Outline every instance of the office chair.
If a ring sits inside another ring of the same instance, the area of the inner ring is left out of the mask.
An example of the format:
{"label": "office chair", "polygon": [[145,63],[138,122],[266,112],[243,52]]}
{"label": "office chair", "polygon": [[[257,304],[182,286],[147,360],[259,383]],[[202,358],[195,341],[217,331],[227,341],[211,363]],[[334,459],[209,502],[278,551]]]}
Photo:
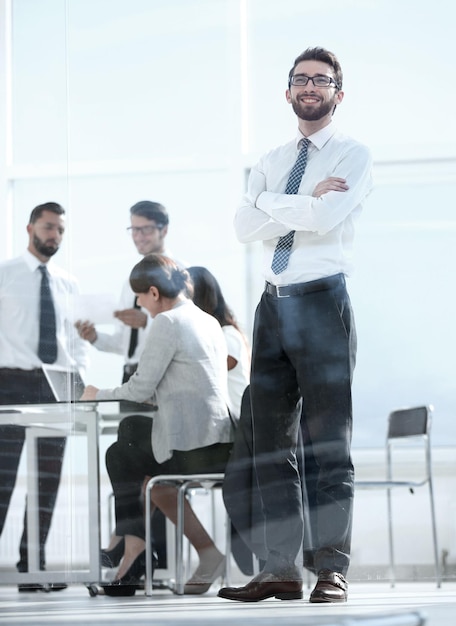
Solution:
{"label": "office chair", "polygon": [[[429,493],[435,568],[435,574],[437,587],[441,587],[441,576],[439,560],[435,509],[431,457],[430,430],[433,406],[418,406],[420,407],[407,408],[396,410],[390,413],[388,420],[388,429],[386,441],[386,480],[363,481],[355,481],[355,489],[385,489],[387,494],[388,529],[389,537],[389,551],[391,574],[391,586],[395,587],[395,567],[393,537],[392,510],[391,493],[392,489],[403,487],[408,488],[412,494],[415,488],[427,485]],[[413,441],[421,441],[424,447],[425,457],[424,475],[422,481],[400,480],[394,479],[393,466],[393,459],[397,455],[393,453],[393,448],[398,444]]]}

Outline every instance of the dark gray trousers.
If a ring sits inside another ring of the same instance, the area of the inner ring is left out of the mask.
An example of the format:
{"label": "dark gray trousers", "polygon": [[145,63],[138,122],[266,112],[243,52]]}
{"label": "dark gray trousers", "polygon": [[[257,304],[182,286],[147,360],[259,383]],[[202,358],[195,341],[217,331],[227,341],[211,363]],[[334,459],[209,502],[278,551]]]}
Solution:
{"label": "dark gray trousers", "polygon": [[293,565],[302,566],[302,548],[304,533],[302,488],[296,456],[296,451],[301,419],[305,422],[303,430],[308,438],[305,444],[314,457],[319,473],[314,479],[315,539],[314,567],[317,572],[325,568],[345,574],[349,565],[353,506],[354,472],[350,454],[352,427],[351,384],[356,352],[356,335],[352,311],[343,276],[334,277],[333,286],[326,288],[328,281],[321,281],[325,288],[318,290],[318,281],[314,281],[316,290],[301,295],[281,298],[264,293],[256,311],[252,353],[251,396],[253,419],[254,456],[265,521],[265,538],[268,556],[265,567],[267,571],[277,572]]}

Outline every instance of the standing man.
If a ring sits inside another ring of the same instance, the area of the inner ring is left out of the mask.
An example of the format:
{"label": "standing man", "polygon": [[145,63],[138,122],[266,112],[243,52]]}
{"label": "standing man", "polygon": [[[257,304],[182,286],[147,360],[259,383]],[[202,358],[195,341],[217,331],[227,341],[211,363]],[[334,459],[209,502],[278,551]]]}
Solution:
{"label": "standing man", "polygon": [[343,99],[341,66],[334,54],[322,48],[311,48],[299,55],[290,71],[286,97],[298,118],[298,136],[292,141],[270,152],[252,169],[244,202],[235,216],[236,233],[241,242],[263,241],[265,289],[256,312],[253,337],[251,389],[255,462],[265,518],[267,557],[263,570],[242,588],[222,588],[218,595],[231,600],[258,601],[274,596],[280,599],[298,599],[302,597],[302,546],[304,531],[301,485],[295,455],[300,419],[305,420],[308,447],[313,452],[319,471],[316,483],[317,529],[314,565],[318,580],[309,602],[345,602],[347,598],[346,572],[349,566],[354,480],[354,472],[350,454],[352,427],[351,381],[355,363],[356,339],[353,315],[344,279],[350,273],[355,220],[371,187],[371,157],[366,147],[337,131],[331,117]]}
{"label": "standing man", "polygon": [[[41,366],[47,363],[67,371],[84,370],[87,364],[87,348],[75,331],[71,317],[63,308],[65,302],[78,292],[75,280],[53,264],[51,257],[58,252],[65,229],[65,210],[57,203],[49,202],[33,208],[27,228],[29,239],[28,248],[22,256],[0,263],[0,405],[56,402]],[[45,569],[45,543],[48,535],[59,484],[66,439],[50,437],[38,439],[38,455],[40,568]],[[0,535],[3,528],[16,477],[25,436],[25,427],[0,424]],[[20,547],[20,559],[17,565],[19,572],[28,572],[27,512]],[[21,584],[18,591],[59,590],[66,588],[66,584]]]}

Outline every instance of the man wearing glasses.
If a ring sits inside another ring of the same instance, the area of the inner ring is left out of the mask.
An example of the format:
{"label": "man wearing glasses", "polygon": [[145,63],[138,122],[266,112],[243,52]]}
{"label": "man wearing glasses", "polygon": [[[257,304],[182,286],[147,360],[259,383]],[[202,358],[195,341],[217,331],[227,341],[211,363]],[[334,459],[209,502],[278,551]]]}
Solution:
{"label": "man wearing glasses", "polygon": [[251,171],[246,195],[236,214],[235,227],[239,241],[263,241],[265,289],[256,312],[252,347],[251,395],[256,470],[264,510],[267,559],[261,572],[243,587],[220,589],[219,596],[232,600],[257,601],[272,597],[289,600],[302,598],[302,545],[304,533],[302,491],[295,455],[299,427],[306,434],[306,452],[315,459],[316,477],[309,477],[315,484],[313,497],[315,526],[313,565],[319,580],[310,596],[310,603],[346,602],[347,596],[346,572],[349,567],[354,479],[350,450],[352,426],[351,384],[356,352],[356,336],[352,311],[344,277],[350,273],[355,221],[371,188],[371,157],[367,148],[338,131],[331,120],[335,110],[343,99],[341,66],[334,54],[322,48],[304,50],[290,70],[286,97],[298,119],[298,135],[292,141],[267,153]]}

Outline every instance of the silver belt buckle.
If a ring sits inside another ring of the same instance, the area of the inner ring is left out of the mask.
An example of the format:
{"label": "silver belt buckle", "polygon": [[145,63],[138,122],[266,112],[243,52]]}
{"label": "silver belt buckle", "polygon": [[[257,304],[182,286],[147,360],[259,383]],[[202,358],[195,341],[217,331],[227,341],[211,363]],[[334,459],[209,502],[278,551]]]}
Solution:
{"label": "silver belt buckle", "polygon": [[288,285],[278,285],[280,286],[276,286],[276,296],[279,298],[285,298],[290,297],[290,294],[283,294],[283,296],[280,292],[280,289],[283,287],[288,287]]}

